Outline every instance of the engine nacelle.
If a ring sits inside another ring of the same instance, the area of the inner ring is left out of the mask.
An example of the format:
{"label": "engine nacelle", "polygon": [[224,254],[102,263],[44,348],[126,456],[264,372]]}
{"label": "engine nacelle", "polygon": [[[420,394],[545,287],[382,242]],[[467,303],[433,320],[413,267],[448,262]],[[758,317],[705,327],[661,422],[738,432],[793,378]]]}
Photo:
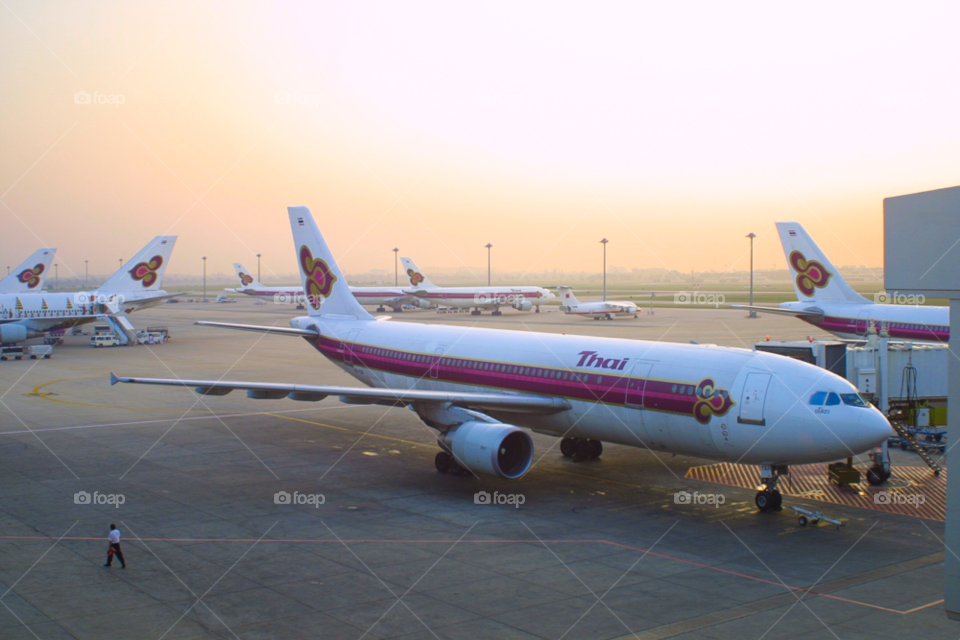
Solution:
{"label": "engine nacelle", "polygon": [[24,325],[18,324],[0,324],[0,344],[9,344],[21,342],[30,338],[39,337],[43,333],[31,329]]}
{"label": "engine nacelle", "polygon": [[519,311],[530,311],[533,306],[531,302],[527,300],[517,300],[512,306]]}
{"label": "engine nacelle", "polygon": [[421,309],[429,309],[432,307],[432,303],[430,301],[423,299],[418,299],[416,302],[416,306]]}
{"label": "engine nacelle", "polygon": [[475,473],[489,475],[507,479],[518,479],[528,471],[532,463],[534,450],[532,439],[526,431],[513,425],[475,421],[468,421],[449,430],[442,437],[442,442],[457,459]]}

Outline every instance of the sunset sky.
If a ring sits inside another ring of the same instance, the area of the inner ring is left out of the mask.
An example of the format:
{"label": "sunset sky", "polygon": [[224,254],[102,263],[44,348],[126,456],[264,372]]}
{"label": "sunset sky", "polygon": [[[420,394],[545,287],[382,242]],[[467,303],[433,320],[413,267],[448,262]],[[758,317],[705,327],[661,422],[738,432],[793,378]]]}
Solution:
{"label": "sunset sky", "polygon": [[[393,246],[423,266],[480,266],[486,263],[485,243],[494,243],[494,265],[509,270],[599,270],[601,237],[609,237],[609,264],[628,268],[665,267],[682,271],[747,268],[748,232],[758,233],[757,267],[785,266],[773,222],[792,219],[803,223],[836,264],[882,266],[882,198],[960,184],[960,87],[957,82],[957,3],[894,5],[871,3],[556,3],[425,3],[47,2],[4,0],[0,12],[0,264],[19,263],[37,246],[57,246],[61,277],[75,271],[107,272],[158,233],[179,235],[170,273],[200,273],[203,254],[211,271],[230,271],[233,260],[253,265],[262,252],[264,281],[296,270],[285,206],[309,205],[344,270],[393,269]],[[95,93],[108,104],[76,104],[77,92]]]}

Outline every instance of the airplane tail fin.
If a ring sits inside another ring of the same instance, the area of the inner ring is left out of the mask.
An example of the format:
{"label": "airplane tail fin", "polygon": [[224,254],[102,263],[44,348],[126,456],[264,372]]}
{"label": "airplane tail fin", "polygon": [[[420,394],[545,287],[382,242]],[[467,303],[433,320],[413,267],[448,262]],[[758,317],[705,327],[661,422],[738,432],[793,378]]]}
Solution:
{"label": "airplane tail fin", "polygon": [[557,289],[561,304],[565,306],[577,305],[579,302],[574,295],[571,287],[565,286],[558,286]]}
{"label": "airplane tail fin", "polygon": [[871,301],[855,292],[844,280],[838,271],[827,258],[801,225],[795,222],[779,222],[776,223],[795,289],[799,300],[805,302],[850,302],[867,304]]}
{"label": "airplane tail fin", "polygon": [[7,276],[0,281],[0,293],[24,293],[42,290],[45,279],[49,273],[52,261],[56,252],[56,248],[41,248],[34,253]]}
{"label": "airplane tail fin", "polygon": [[288,207],[288,211],[303,287],[310,316],[325,316],[366,320],[375,319],[357,301],[351,292],[309,209],[303,206]]}
{"label": "airplane tail fin", "polygon": [[237,263],[233,263],[237,275],[240,281],[241,289],[252,288],[262,288],[261,284],[256,277],[252,276],[251,272],[244,268],[243,264]]}
{"label": "airplane tail fin", "polygon": [[421,271],[409,257],[402,257],[401,262],[411,287],[415,289],[432,289],[436,287]]}
{"label": "airplane tail fin", "polygon": [[99,291],[114,292],[134,292],[158,290],[161,286],[162,277],[167,266],[178,236],[157,236],[103,284],[99,287]]}

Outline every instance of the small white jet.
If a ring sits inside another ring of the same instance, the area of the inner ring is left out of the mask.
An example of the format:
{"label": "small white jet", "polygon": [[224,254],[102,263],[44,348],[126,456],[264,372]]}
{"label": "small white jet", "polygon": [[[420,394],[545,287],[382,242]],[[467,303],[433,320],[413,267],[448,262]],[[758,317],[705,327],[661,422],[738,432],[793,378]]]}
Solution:
{"label": "small white jet", "polygon": [[[796,302],[782,303],[777,307],[730,305],[735,308],[752,309],[759,312],[793,316],[845,339],[862,339],[873,326],[879,325],[886,329],[890,337],[897,339],[948,343],[949,339],[949,307],[912,304],[891,304],[872,301],[858,294],[850,287],[800,224],[795,222],[777,222],[777,227],[798,298]],[[887,294],[880,293],[876,298],[883,300]]]}
{"label": "small white jet", "polygon": [[[385,307],[389,306],[396,312],[401,312],[403,304],[410,304],[420,308],[426,309],[433,306],[428,302],[407,294],[402,287],[362,287],[350,286],[350,290],[362,305],[377,305],[377,311],[385,311]],[[276,302],[293,303],[303,303],[305,297],[302,288],[298,285],[268,287],[263,285],[240,263],[233,263],[236,272],[241,284],[240,288],[228,288],[224,290],[262,298],[271,296]]]}
{"label": "small white jet", "polygon": [[526,429],[563,438],[562,449],[596,457],[602,453],[601,441],[659,451],[762,466],[765,488],[755,496],[760,510],[778,509],[781,499],[776,483],[791,464],[831,461],[869,451],[892,433],[885,416],[862,399],[850,382],[821,368],[783,356],[735,348],[377,320],[356,301],[306,206],[287,208],[308,303],[308,315],[290,320],[290,328],[208,322],[200,324],[300,338],[366,387],[267,382],[111,376],[111,382],[194,387],[198,394],[219,396],[243,389],[249,398],[318,401],[333,395],[345,403],[408,407],[438,433],[437,471],[459,475],[469,473],[516,480],[534,465],[534,444]]}
{"label": "small white jet", "polygon": [[129,313],[154,306],[179,294],[170,294],[160,289],[163,275],[176,241],[177,236],[157,236],[102,285],[95,290],[68,293],[36,292],[0,294],[0,343],[11,344],[42,336],[47,332],[99,321],[109,323],[122,341],[136,330],[126,317]]}
{"label": "small white jet", "polygon": [[45,280],[50,270],[50,266],[56,252],[56,248],[41,248],[35,252],[8,275],[0,281],[0,294],[36,292],[42,291]]}
{"label": "small white jet", "polygon": [[541,304],[556,297],[545,288],[534,286],[491,286],[469,287],[441,287],[432,283],[413,262],[409,257],[402,257],[401,262],[411,286],[405,290],[410,294],[437,306],[468,308],[473,307],[472,315],[481,315],[481,309],[492,309],[492,315],[501,315],[500,307],[512,307],[520,311],[529,311],[534,308],[539,313]]}
{"label": "small white jet", "polygon": [[611,320],[618,316],[631,316],[636,319],[641,310],[637,305],[631,302],[621,301],[580,302],[572,292],[572,288],[564,286],[557,287],[561,302],[560,311],[569,314],[592,318],[596,320],[604,319]]}

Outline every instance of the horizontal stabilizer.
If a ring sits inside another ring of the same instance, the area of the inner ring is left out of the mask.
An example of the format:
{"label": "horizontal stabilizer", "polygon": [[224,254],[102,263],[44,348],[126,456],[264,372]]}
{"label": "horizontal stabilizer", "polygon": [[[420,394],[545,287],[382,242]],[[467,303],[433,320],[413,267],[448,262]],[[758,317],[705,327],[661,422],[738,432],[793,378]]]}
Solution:
{"label": "horizontal stabilizer", "polygon": [[823,311],[815,308],[810,308],[806,310],[800,310],[778,307],[769,307],[732,304],[730,308],[735,309],[750,310],[764,313],[814,319],[824,316]]}
{"label": "horizontal stabilizer", "polygon": [[205,326],[209,326],[263,333],[270,333],[280,335],[315,337],[319,334],[315,331],[283,327],[267,326],[216,322],[208,321],[198,321],[194,324]]}

